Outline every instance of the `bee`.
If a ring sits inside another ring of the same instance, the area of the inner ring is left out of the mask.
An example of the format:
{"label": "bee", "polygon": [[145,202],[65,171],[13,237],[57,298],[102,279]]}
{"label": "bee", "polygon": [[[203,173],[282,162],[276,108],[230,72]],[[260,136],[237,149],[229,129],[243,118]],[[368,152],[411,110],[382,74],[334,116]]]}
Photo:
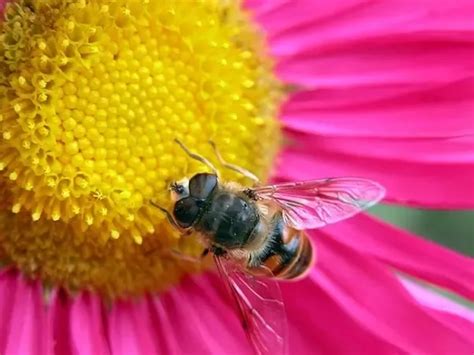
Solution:
{"label": "bee", "polygon": [[190,151],[180,140],[175,140],[188,156],[201,162],[210,169],[211,173],[203,172],[171,183],[169,188],[173,205],[172,213],[152,202],[157,207],[165,213],[170,223],[184,234],[196,232],[204,246],[203,255],[212,254],[222,279],[235,302],[244,328],[257,354],[284,354],[287,350],[287,331],[286,316],[278,281],[289,281],[301,279],[309,273],[315,261],[315,248],[304,230],[318,228],[346,219],[375,204],[383,198],[385,191],[381,185],[368,179],[344,177],[261,186],[257,177],[249,171],[225,161],[214,143],[210,142],[221,165],[253,181],[252,186],[246,187],[233,182],[222,182],[217,169],[206,158]]}

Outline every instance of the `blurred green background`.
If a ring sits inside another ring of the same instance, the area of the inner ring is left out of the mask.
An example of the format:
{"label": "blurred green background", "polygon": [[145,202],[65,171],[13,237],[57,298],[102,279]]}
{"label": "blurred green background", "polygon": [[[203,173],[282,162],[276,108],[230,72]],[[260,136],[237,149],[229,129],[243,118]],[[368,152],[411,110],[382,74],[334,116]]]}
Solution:
{"label": "blurred green background", "polygon": [[474,211],[441,211],[410,209],[385,205],[378,205],[370,209],[369,213],[382,218],[392,223],[419,235],[430,239],[466,255],[474,257]]}
{"label": "blurred green background", "polygon": [[[474,257],[474,211],[442,211],[411,209],[386,205],[378,205],[370,209],[369,213],[392,223],[425,238],[436,242],[470,257]],[[474,310],[474,303],[444,290],[433,287],[429,287],[434,290]]]}

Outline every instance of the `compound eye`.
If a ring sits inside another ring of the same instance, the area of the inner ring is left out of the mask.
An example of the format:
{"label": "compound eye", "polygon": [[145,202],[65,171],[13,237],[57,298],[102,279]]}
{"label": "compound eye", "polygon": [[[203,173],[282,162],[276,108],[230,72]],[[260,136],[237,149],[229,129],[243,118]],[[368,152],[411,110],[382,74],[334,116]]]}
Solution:
{"label": "compound eye", "polygon": [[174,207],[173,213],[176,220],[180,227],[185,228],[191,227],[194,223],[199,215],[200,209],[195,199],[191,197],[187,197],[177,201]]}
{"label": "compound eye", "polygon": [[203,200],[207,199],[212,192],[217,186],[217,176],[213,174],[204,173],[200,173],[193,176],[189,183],[189,187],[190,195],[195,198]]}

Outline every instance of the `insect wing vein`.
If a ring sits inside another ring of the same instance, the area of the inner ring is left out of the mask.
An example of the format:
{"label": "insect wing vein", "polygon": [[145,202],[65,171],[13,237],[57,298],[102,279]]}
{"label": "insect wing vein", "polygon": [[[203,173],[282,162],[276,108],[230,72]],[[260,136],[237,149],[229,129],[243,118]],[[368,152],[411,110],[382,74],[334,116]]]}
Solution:
{"label": "insect wing vein", "polygon": [[224,257],[220,257],[214,256],[220,274],[237,307],[243,323],[244,329],[257,354],[265,355],[270,354],[274,355],[287,354],[287,323],[284,305],[278,283],[274,279],[265,277],[257,277],[245,272],[237,265]]}
{"label": "insect wing vein", "polygon": [[286,183],[252,188],[257,199],[277,204],[282,209],[285,221],[291,226],[299,230],[317,228],[346,219],[372,206],[381,200],[385,193],[385,189],[379,184],[371,180],[359,178],[342,177],[338,178],[324,179],[300,182]]}

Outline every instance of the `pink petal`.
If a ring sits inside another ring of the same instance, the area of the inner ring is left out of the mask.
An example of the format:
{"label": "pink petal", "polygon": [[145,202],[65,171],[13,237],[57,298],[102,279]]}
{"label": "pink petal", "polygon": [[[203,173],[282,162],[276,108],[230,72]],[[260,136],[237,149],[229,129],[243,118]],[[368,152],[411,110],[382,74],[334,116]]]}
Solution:
{"label": "pink petal", "polygon": [[152,324],[155,330],[156,341],[159,349],[159,354],[179,354],[179,341],[180,343],[179,335],[174,332],[173,326],[174,320],[172,315],[167,312],[162,303],[159,296],[154,297],[150,296],[146,298],[149,305],[150,312],[149,314],[151,318]]}
{"label": "pink petal", "polygon": [[352,154],[357,157],[367,157],[373,159],[381,159],[393,161],[400,160],[406,162],[411,162],[421,164],[433,163],[436,164],[456,164],[464,165],[468,167],[474,163],[474,135],[465,137],[445,138],[391,138],[391,139],[372,137],[320,137],[313,135],[309,135],[297,132],[287,132],[287,137],[294,143],[288,148],[294,151],[317,155],[320,150],[329,150],[337,154],[346,155]]}
{"label": "pink petal", "polygon": [[464,318],[474,324],[474,310],[468,308],[447,298],[439,293],[436,293],[429,289],[409,279],[401,278],[400,280],[404,286],[415,298],[420,303],[428,307],[449,313],[457,315]]}
{"label": "pink petal", "polygon": [[0,338],[0,353],[4,353],[6,345],[9,340],[9,321],[12,317],[13,309],[11,305],[13,301],[8,297],[3,296],[6,295],[12,294],[15,292],[17,280],[15,276],[14,272],[5,269],[0,271]]}
{"label": "pink petal", "polygon": [[[244,335],[237,315],[231,305],[232,300],[223,288],[222,282],[216,274],[210,274],[186,280],[179,289],[180,293],[174,296],[173,291],[159,298],[177,324],[172,333],[177,334],[189,334],[188,341],[181,343],[181,353],[218,354],[224,353],[239,354],[251,354],[248,342]],[[343,310],[328,306],[334,303],[330,296],[314,290],[312,281],[309,288],[307,281],[295,283],[282,283],[290,330],[290,354],[311,354],[348,353],[353,351],[354,345],[353,338],[363,348],[370,348],[377,349],[382,353],[395,352],[396,347],[378,339],[370,332],[363,328]],[[326,313],[328,317],[332,317],[338,325],[338,331],[334,331],[335,327],[323,321]],[[350,337],[351,341],[341,341],[339,330],[342,326]],[[167,299],[171,294],[173,299],[178,296],[179,300],[175,306]],[[183,297],[192,300],[193,308],[188,308],[187,302],[183,302]],[[202,348],[202,341],[209,344],[209,351]],[[218,344],[208,339],[219,339]]]}
{"label": "pink petal", "polygon": [[243,0],[243,7],[250,12],[255,15],[262,15],[268,12],[274,11],[283,6],[287,4],[288,0],[275,0],[271,1],[253,0]]}
{"label": "pink petal", "polygon": [[122,301],[115,302],[108,316],[108,320],[109,342],[112,355],[134,355],[153,354],[157,353],[156,336],[152,322],[152,319],[149,314],[149,305],[143,297],[138,300]]}
{"label": "pink petal", "polygon": [[354,11],[358,6],[363,5],[360,0],[330,2],[305,0],[291,1],[273,1],[269,2],[256,0],[245,0],[244,5],[254,16],[256,20],[260,23],[270,36],[273,36],[290,31],[295,31],[308,24],[318,23],[318,21],[324,21],[324,19],[330,19],[334,17],[339,17],[346,12]]}
{"label": "pink petal", "polygon": [[[319,0],[274,1],[270,2],[254,0],[246,0],[245,5],[266,30],[275,45],[288,43],[289,49],[293,48],[299,50],[329,43],[342,42],[359,38],[369,38],[394,34],[429,32],[440,34],[440,29],[460,33],[473,30],[472,15],[473,6],[472,1],[464,0],[453,2],[424,0],[413,2],[408,0],[388,1],[383,2],[360,0],[340,0],[336,2],[330,2]],[[285,52],[286,56],[295,52]]]}
{"label": "pink petal", "polygon": [[67,294],[62,291],[55,291],[52,297],[51,309],[49,309],[49,314],[52,331],[51,337],[54,343],[54,352],[60,354],[72,354],[78,349],[75,349],[72,341],[69,327],[70,319],[71,303]]}
{"label": "pink petal", "polygon": [[[48,309],[41,304],[35,304],[34,308],[8,307],[14,314],[16,309],[21,312],[26,323],[33,323],[37,335],[46,345],[37,349],[39,354],[50,354],[52,343],[56,354],[108,354],[108,347],[104,340],[104,333],[108,330],[111,354],[135,354],[162,353],[177,354],[188,353],[219,354],[226,351],[237,354],[250,353],[249,345],[243,334],[237,317],[218,277],[212,274],[187,279],[180,287],[160,296],[143,298],[138,301],[120,302],[114,305],[109,316],[109,325],[104,324],[102,308],[97,298],[84,294],[72,299],[62,292],[55,293],[52,298],[49,324],[43,316],[43,322],[37,323],[31,314]],[[350,301],[341,303],[339,297],[360,296],[351,290],[343,290],[343,296],[310,280],[283,285],[291,332],[290,344],[292,353],[308,354],[353,352],[358,349],[380,353],[398,353],[400,349],[409,349],[414,345],[405,340],[393,344],[400,336],[384,326],[372,327],[367,325],[366,313],[374,312],[373,318],[369,317],[369,324],[375,324],[386,319],[365,305],[361,308]],[[455,334],[461,336],[473,325],[462,318],[462,312],[453,312],[453,307],[449,307],[449,315],[438,312],[438,308],[426,308],[426,313],[435,323],[434,328],[444,326],[442,336],[447,345],[456,350]],[[330,254],[331,246],[323,247],[325,239],[318,242],[321,273],[327,272],[327,265],[340,265],[342,260],[350,260],[373,273],[356,255],[340,255],[340,250],[336,248],[335,255]],[[18,299],[38,288],[31,284],[19,285],[23,281],[14,274],[3,272],[0,279],[0,292],[11,294],[12,289],[21,289]],[[6,297],[0,297],[1,325],[8,325],[0,335],[0,344],[4,349],[6,328],[12,327],[5,303]],[[365,292],[374,287],[372,283],[361,280]],[[350,334],[350,341],[341,341],[340,334]],[[35,353],[21,348],[17,354]],[[382,291],[386,286],[382,277],[374,281],[383,284]],[[412,309],[407,309],[415,316],[420,316]],[[15,339],[21,336],[21,332],[15,332]],[[340,275],[328,275],[339,280]],[[39,293],[33,299],[42,300]],[[346,269],[341,275],[350,275]],[[370,293],[363,294],[371,299]],[[52,324],[53,333],[48,330]],[[388,300],[389,304],[393,305],[393,300]],[[432,300],[428,307],[434,306]]]}
{"label": "pink petal", "polygon": [[364,214],[362,214],[346,221],[326,227],[320,232],[347,245],[354,250],[368,257],[373,257],[380,261],[408,274],[414,276],[450,290],[458,294],[474,300],[474,260],[452,251],[427,240]]}
{"label": "pink petal", "polygon": [[[450,326],[434,315],[437,311],[433,309],[427,310],[414,300],[393,274],[371,259],[327,236],[322,232],[315,232],[315,238],[319,260],[317,268],[311,273],[312,289],[304,292],[300,289],[293,294],[293,300],[304,297],[304,294],[312,294],[310,298],[305,298],[301,303],[306,304],[305,319],[318,318],[319,322],[338,334],[350,334],[351,338],[352,352],[361,352],[373,354],[390,353],[397,349],[397,353],[436,354],[470,354],[474,348],[474,341],[471,337],[474,324],[469,322],[469,328],[459,329],[455,326]],[[354,339],[351,333],[347,332],[344,324],[337,318],[332,318],[336,311],[343,312],[364,331],[366,338],[370,336],[384,343],[386,348],[378,348],[377,343],[370,346],[359,347],[359,337]],[[322,299],[319,294],[326,294],[334,303],[331,308],[320,314],[323,305],[317,303]],[[343,341],[338,336],[333,345],[338,349]],[[292,285],[288,285],[287,292],[291,292]],[[328,347],[331,345],[328,339]]]}
{"label": "pink petal", "polygon": [[408,137],[454,137],[474,135],[473,117],[474,109],[474,76],[470,78],[443,85],[424,84],[359,86],[335,89],[331,88],[306,91],[292,95],[283,109],[281,117],[286,127],[308,133],[342,136]]}
{"label": "pink petal", "polygon": [[282,288],[290,329],[290,354],[322,354],[354,354],[358,353],[371,354],[395,354],[399,352],[397,347],[375,335],[371,329],[360,324],[359,320],[338,303],[332,294],[328,293],[315,282],[309,278],[299,282],[282,284]]}
{"label": "pink petal", "polygon": [[473,77],[474,71],[474,23],[471,16],[474,6],[472,1],[447,2],[443,1],[405,1],[387,2],[365,1],[340,1],[334,2],[301,0],[275,6],[250,4],[257,20],[267,31],[272,52],[279,60],[277,70],[283,80],[311,87],[318,87],[315,91],[301,93],[294,96],[282,111],[286,127],[319,134],[394,137],[450,137],[472,135],[474,130],[472,123],[474,107]]}
{"label": "pink petal", "polygon": [[451,139],[392,139],[332,137],[315,136],[298,133],[289,135],[293,143],[282,152],[276,178],[287,180],[304,180],[335,176],[359,176],[372,179],[382,184],[387,190],[386,200],[408,205],[435,208],[470,208],[474,206],[474,190],[471,186],[474,179],[474,166],[473,137]]}
{"label": "pink petal", "polygon": [[240,354],[251,354],[251,348],[243,332],[237,316],[228,300],[219,278],[214,275],[206,275],[185,280],[181,286],[168,292],[158,300],[163,306],[172,321],[172,329],[169,334],[177,334],[180,340],[185,333],[186,341],[179,341],[179,351],[175,354],[189,354],[193,353],[204,354],[221,354],[225,353]]}
{"label": "pink petal", "polygon": [[472,61],[472,39],[474,25],[470,15],[474,10],[472,1],[447,2],[443,1],[388,1],[384,2],[368,1],[344,1],[332,2],[303,0],[296,2],[289,2],[285,5],[256,15],[256,20],[267,30],[273,55],[282,58],[278,66],[278,71],[284,80],[310,86],[337,86],[341,87],[372,84],[430,82],[447,82],[469,76],[473,73],[474,65]]}
{"label": "pink petal", "polygon": [[279,62],[276,69],[281,79],[285,81],[310,87],[350,87],[401,84],[436,83],[440,84],[463,79],[469,77],[473,74],[472,56],[472,44],[463,39],[459,42],[455,41],[451,43],[445,38],[434,40],[429,37],[420,39],[415,35],[395,40],[383,38],[352,43],[332,47],[328,44],[325,50],[314,50]]}
{"label": "pink petal", "polygon": [[42,297],[41,288],[38,282],[31,282],[25,280],[14,271],[2,270],[0,276],[0,353],[10,355],[31,355],[36,354],[41,355],[50,353],[53,345],[47,331],[47,319]]}
{"label": "pink petal", "polygon": [[[210,338],[210,343],[207,342],[208,339],[204,336],[207,334],[206,325],[200,315],[198,309],[191,306],[186,300],[187,294],[175,290],[171,290],[159,300],[171,321],[172,330],[167,335],[176,337],[178,344],[178,351],[174,354],[184,354],[194,352],[201,354],[212,354],[214,342],[214,338]],[[179,340],[179,334],[186,334],[186,342]]]}
{"label": "pink petal", "polygon": [[70,311],[70,320],[69,324],[72,347],[77,355],[106,355],[110,354],[108,341],[106,335],[105,313],[101,299],[97,296],[87,293],[83,293],[69,300],[71,304]]}
{"label": "pink petal", "polygon": [[[413,296],[418,302],[424,306],[428,312],[442,322],[456,331],[461,333],[468,329],[472,329],[474,321],[474,311],[463,306],[445,297],[411,281],[406,279],[400,279],[403,285]],[[437,311],[432,312],[433,309]]]}

